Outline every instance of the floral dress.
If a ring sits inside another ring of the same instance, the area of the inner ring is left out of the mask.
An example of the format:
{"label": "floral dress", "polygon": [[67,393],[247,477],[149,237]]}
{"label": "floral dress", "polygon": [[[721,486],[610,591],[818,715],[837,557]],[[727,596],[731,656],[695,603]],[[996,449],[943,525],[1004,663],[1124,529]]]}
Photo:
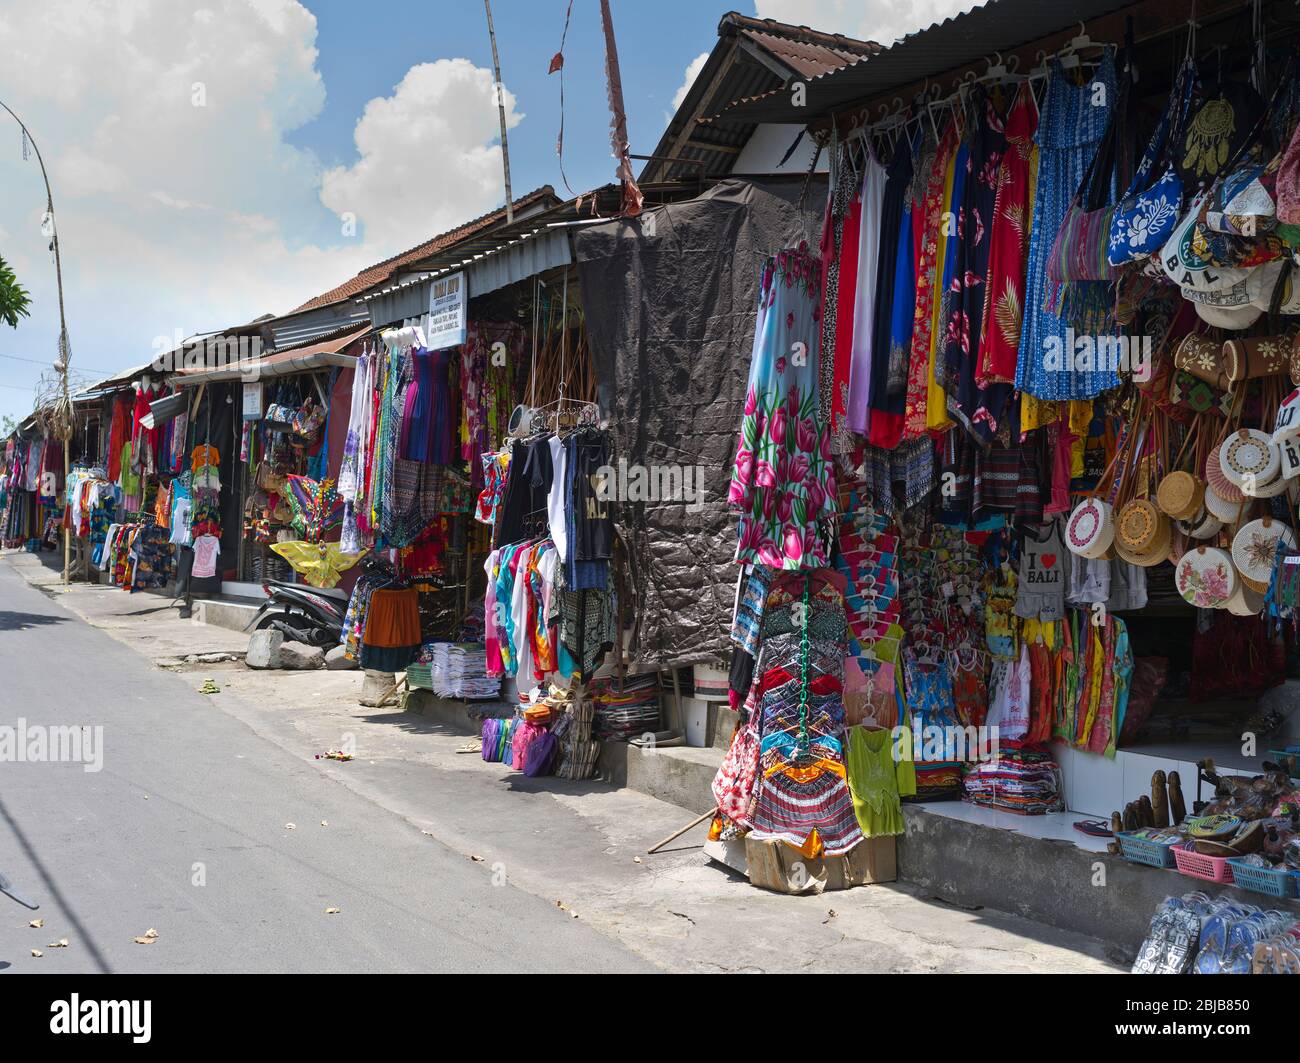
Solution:
{"label": "floral dress", "polygon": [[756,328],[739,446],[728,501],[740,510],[736,561],[792,570],[826,566],[829,552],[818,527],[819,519],[833,514],[835,504],[829,436],[819,408],[820,320],[820,263],[803,245],[769,259],[762,271]]}

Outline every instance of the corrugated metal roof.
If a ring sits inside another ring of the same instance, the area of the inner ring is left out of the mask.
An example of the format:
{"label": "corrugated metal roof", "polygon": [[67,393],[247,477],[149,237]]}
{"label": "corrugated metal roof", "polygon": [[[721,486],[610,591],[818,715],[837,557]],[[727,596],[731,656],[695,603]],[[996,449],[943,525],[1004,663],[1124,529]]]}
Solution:
{"label": "corrugated metal roof", "polygon": [[182,369],[171,377],[173,383],[186,386],[207,382],[243,379],[252,381],[264,376],[278,376],[336,365],[350,365],[354,360],[353,356],[340,353],[370,329],[368,323],[341,330],[330,338],[296,348],[278,351],[248,363],[211,368]]}
{"label": "corrugated metal roof", "polygon": [[716,113],[733,101],[778,90],[793,78],[808,79],[837,70],[879,50],[878,44],[766,19],[759,19],[733,12],[724,16],[718,26],[718,41],[654,150],[654,156],[643,169],[640,180],[644,182],[726,174],[753,132],[755,123],[699,126],[696,119]]}
{"label": "corrugated metal roof", "polygon": [[1131,0],[988,0],[984,4],[909,35],[875,55],[806,80],[803,105],[795,108],[790,91],[769,91],[736,101],[703,121],[705,128],[761,122],[802,124],[901,87],[970,64],[998,52],[1006,52],[1087,21],[1135,5]]}
{"label": "corrugated metal roof", "polygon": [[793,74],[803,77],[816,77],[853,63],[869,52],[810,42],[767,30],[743,29],[740,35],[762,48],[771,56],[781,61]]}
{"label": "corrugated metal roof", "polygon": [[572,258],[566,229],[543,226],[503,241],[498,246],[476,252],[472,256],[402,280],[393,285],[361,297],[368,307],[370,320],[376,325],[388,325],[429,311],[429,287],[437,277],[464,270],[469,298],[476,298],[554,268],[571,264]]}
{"label": "corrugated metal roof", "polygon": [[[433,237],[417,246],[365,269],[339,286],[313,298],[282,316],[288,316],[349,299],[389,280],[404,266],[461,241],[466,237],[505,219],[506,213],[504,206],[453,229]],[[514,200],[513,208],[516,213],[540,205],[550,205],[560,202],[553,189],[549,184]]]}

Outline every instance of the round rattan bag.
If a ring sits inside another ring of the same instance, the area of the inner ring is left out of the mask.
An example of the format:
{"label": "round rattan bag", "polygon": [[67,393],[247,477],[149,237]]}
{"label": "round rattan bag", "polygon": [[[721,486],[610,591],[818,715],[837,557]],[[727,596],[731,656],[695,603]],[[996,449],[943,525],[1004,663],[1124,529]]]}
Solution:
{"label": "round rattan bag", "polygon": [[1065,535],[1066,546],[1073,554],[1090,559],[1097,559],[1103,556],[1114,540],[1115,528],[1113,508],[1104,499],[1090,496],[1079,503],[1072,512],[1066,524]]}
{"label": "round rattan bag", "polygon": [[1180,522],[1179,525],[1184,535],[1191,539],[1201,541],[1213,539],[1224,527],[1224,522],[1214,515],[1207,507],[1203,506],[1196,516],[1189,520]]}
{"label": "round rattan bag", "polygon": [[1238,571],[1251,587],[1265,592],[1271,577],[1279,541],[1283,541],[1289,549],[1295,547],[1295,538],[1289,527],[1277,520],[1267,517],[1247,522],[1234,537],[1232,545],[1232,558]]}
{"label": "round rattan bag", "polygon": [[1169,537],[1169,518],[1153,503],[1145,499],[1135,499],[1123,505],[1116,518],[1116,538],[1127,551],[1144,554],[1159,542],[1162,534],[1167,541]]}
{"label": "round rattan bag", "polygon": [[1266,591],[1261,591],[1249,584],[1246,580],[1242,578],[1239,582],[1237,590],[1224,607],[1230,612],[1239,616],[1251,616],[1259,614],[1264,606]]}
{"label": "round rattan bag", "polygon": [[1147,546],[1140,548],[1131,547],[1125,540],[1122,534],[1122,519],[1117,521],[1117,533],[1113,544],[1115,551],[1123,560],[1141,567],[1152,567],[1159,564],[1168,558],[1172,541],[1172,522],[1164,515],[1157,512],[1159,519],[1152,522],[1152,534]]}
{"label": "round rattan bag", "polygon": [[1159,508],[1169,516],[1177,520],[1187,520],[1197,515],[1203,507],[1206,484],[1191,473],[1186,471],[1174,471],[1163,477],[1157,488],[1156,502]]}
{"label": "round rattan bag", "polygon": [[1255,497],[1268,497],[1259,493],[1274,483],[1280,476],[1281,466],[1280,453],[1272,444],[1270,435],[1257,430],[1242,428],[1229,435],[1220,446],[1218,451],[1219,465],[1224,477],[1245,494]]}
{"label": "round rattan bag", "polygon": [[1221,608],[1226,606],[1236,592],[1240,584],[1238,573],[1227,550],[1201,545],[1185,553],[1178,563],[1175,576],[1176,586],[1183,599],[1197,608]]}

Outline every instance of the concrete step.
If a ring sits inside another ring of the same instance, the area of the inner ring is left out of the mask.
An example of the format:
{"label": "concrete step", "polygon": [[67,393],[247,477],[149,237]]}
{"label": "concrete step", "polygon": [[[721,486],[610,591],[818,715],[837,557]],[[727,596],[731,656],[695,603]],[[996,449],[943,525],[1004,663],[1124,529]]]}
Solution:
{"label": "concrete step", "polygon": [[215,599],[201,599],[195,598],[193,604],[193,617],[198,622],[241,632],[255,615],[259,607],[256,603]]}

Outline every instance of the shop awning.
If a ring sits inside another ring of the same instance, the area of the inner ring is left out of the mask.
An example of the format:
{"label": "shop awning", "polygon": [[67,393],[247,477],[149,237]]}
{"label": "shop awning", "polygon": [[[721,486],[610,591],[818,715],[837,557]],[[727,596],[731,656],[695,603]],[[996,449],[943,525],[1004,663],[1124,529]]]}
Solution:
{"label": "shop awning", "polygon": [[150,403],[150,410],[140,420],[141,426],[151,430],[173,419],[185,411],[188,401],[187,396],[182,392],[177,392],[163,397]]}
{"label": "shop awning", "polygon": [[189,386],[204,383],[240,380],[251,382],[264,377],[275,377],[339,366],[352,366],[355,362],[354,356],[343,353],[353,342],[370,329],[367,324],[350,327],[309,345],[273,353],[252,361],[213,368],[182,369],[170,377],[172,383],[182,386]]}
{"label": "shop awning", "polygon": [[914,82],[954,70],[1001,52],[1004,56],[1019,47],[1061,31],[1077,31],[1077,25],[1117,11],[1142,6],[1132,0],[988,0],[984,4],[908,35],[879,53],[805,81],[803,95],[797,98],[788,86],[735,102],[703,123],[758,122],[804,124]]}
{"label": "shop awning", "polygon": [[480,241],[471,239],[449,250],[446,256],[429,264],[432,268],[361,298],[370,311],[370,320],[377,325],[388,325],[429,312],[431,283],[439,277],[462,270],[466,273],[469,298],[475,298],[556,267],[569,265],[573,261],[567,229],[534,224],[523,231],[498,234]]}

